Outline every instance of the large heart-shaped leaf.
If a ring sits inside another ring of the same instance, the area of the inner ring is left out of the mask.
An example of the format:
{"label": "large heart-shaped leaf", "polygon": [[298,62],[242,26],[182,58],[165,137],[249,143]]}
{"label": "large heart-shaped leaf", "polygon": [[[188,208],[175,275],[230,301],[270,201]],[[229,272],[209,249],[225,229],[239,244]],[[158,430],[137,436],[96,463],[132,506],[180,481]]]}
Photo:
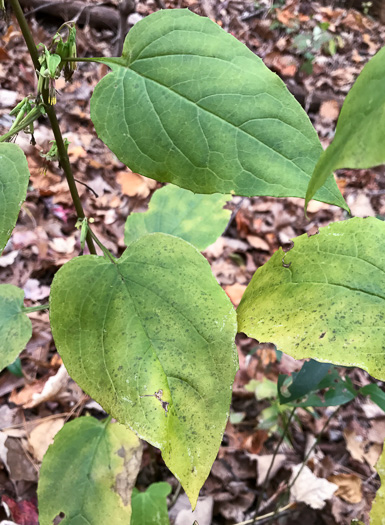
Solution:
{"label": "large heart-shaped leaf", "polygon": [[131,525],[169,525],[170,523],[167,505],[167,497],[171,491],[171,487],[168,483],[162,482],[151,484],[145,492],[141,492],[135,488],[134,489],[132,495],[132,512]]}
{"label": "large heart-shaped leaf", "polygon": [[167,233],[182,238],[195,246],[202,251],[215,241],[222,234],[230,219],[231,211],[223,208],[227,201],[231,200],[231,196],[225,196],[218,194],[209,195],[195,194],[187,190],[172,185],[168,185],[156,191],[150,202],[148,211],[143,213],[133,213],[127,219],[125,227],[125,242],[127,246],[145,234],[158,232]]}
{"label": "large heart-shaped leaf", "polygon": [[98,256],[81,256],[64,265],[55,276],[50,294],[50,317],[54,339],[68,371],[81,387],[119,421],[128,425],[140,436],[161,449],[166,464],[182,483],[193,505],[217,453],[228,414],[232,385],[237,366],[237,356],[234,345],[236,326],[235,312],[229,300],[212,275],[208,262],[191,244],[170,235],[157,233],[143,237],[131,245],[116,263]]}
{"label": "large heart-shaped leaf", "polygon": [[0,285],[0,371],[15,361],[20,352],[22,351],[32,335],[32,323],[23,310],[24,304],[24,291],[16,286],[3,284],[5,285]]}
{"label": "large heart-shaped leaf", "polygon": [[286,255],[281,249],[262,267],[256,272],[243,297],[238,309],[238,326],[240,331],[260,341],[274,342],[281,350],[297,359],[310,357],[323,361],[348,366],[359,366],[378,379],[385,380],[385,251],[384,247],[385,223],[375,218],[361,219],[355,218],[347,221],[335,223],[320,229],[319,234],[309,237],[305,234],[295,239],[294,246]]}
{"label": "large heart-shaped leaf", "polygon": [[131,495],[141,463],[142,450],[140,442],[136,435],[124,426],[117,423],[112,424],[107,421],[101,422],[92,417],[82,417],[64,425],[58,434],[44,457],[41,469],[38,489],[39,507],[39,525],[52,525],[57,517],[65,518],[59,522],[63,525],[97,525],[103,524],[126,525],[130,523],[131,513]]}
{"label": "large heart-shaped leaf", "polygon": [[0,255],[1,255],[15,225],[21,206],[25,199],[30,175],[29,172],[26,158],[20,147],[12,143],[0,143]]}
{"label": "large heart-shaped leaf", "polygon": [[[187,10],[163,10],[152,14],[136,24],[126,36],[122,58],[98,58],[114,70],[98,83],[91,100],[91,117],[99,136],[124,163],[136,172],[160,181],[167,181],[199,193],[232,193],[249,196],[260,195],[304,197],[311,174],[322,150],[318,137],[306,114],[278,77],[266,68],[261,60],[245,46],[210,20],[194,14]],[[317,194],[316,198],[327,203],[347,207],[332,177]]]}
{"label": "large heart-shaped leaf", "polygon": [[332,171],[341,168],[359,168],[363,169],[385,163],[385,126],[382,124],[385,112],[385,46],[367,63],[344,101],[338,121],[334,140],[321,156],[313,173],[306,196],[306,204],[322,186],[329,177]]}

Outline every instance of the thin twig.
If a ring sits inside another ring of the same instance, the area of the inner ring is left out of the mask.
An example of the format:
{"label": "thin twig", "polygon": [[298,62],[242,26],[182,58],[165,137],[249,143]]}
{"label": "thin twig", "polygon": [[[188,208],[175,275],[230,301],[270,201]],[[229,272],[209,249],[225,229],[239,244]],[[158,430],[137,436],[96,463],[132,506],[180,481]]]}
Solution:
{"label": "thin twig", "polygon": [[311,454],[315,448],[318,444],[324,432],[328,426],[330,422],[337,414],[341,408],[341,404],[328,418],[323,426],[321,430],[318,434],[313,444],[308,451],[302,463],[301,467],[294,478],[288,485],[286,489],[286,492],[290,491],[296,481],[300,475],[306,464]]}
{"label": "thin twig", "polygon": [[84,186],[97,198],[100,196],[87,184],[75,178],[74,177],[75,182],[76,182]]}
{"label": "thin twig", "polygon": [[168,510],[169,510],[174,506],[177,501],[181,491],[182,486],[181,485],[179,481],[178,484],[178,485],[173,496],[169,505],[168,506]]}
{"label": "thin twig", "polygon": [[275,517],[283,513],[289,509],[293,508],[296,504],[295,502],[292,502],[287,505],[277,510],[261,516],[258,516],[252,519],[237,523],[237,524],[234,525],[252,525],[252,524],[260,522],[264,520],[268,521],[268,517],[269,518]]}
{"label": "thin twig", "polygon": [[258,512],[262,502],[264,493],[266,489],[270,474],[280,447],[282,444],[287,432],[292,419],[294,416],[297,407],[293,407],[291,411],[282,433],[281,437],[276,446],[274,450],[272,460],[267,471],[266,476],[262,485],[261,490],[256,506],[256,512]]}
{"label": "thin twig", "polygon": [[[73,175],[66,147],[65,146],[54,107],[48,104],[48,90],[44,89],[42,93],[42,97],[46,107],[46,112],[48,116],[57,146],[60,164],[65,174],[72,198],[78,217],[81,219],[85,217],[84,211],[81,202]],[[39,56],[37,48],[22,9],[18,0],[10,0],[10,3],[18,22],[30,55],[36,72],[40,70]],[[96,254],[96,250],[92,239],[89,232],[87,235],[87,243],[90,253]]]}
{"label": "thin twig", "polygon": [[116,264],[116,261],[114,257],[109,251],[102,243],[92,231],[89,226],[88,229],[88,231],[92,238],[102,251],[105,256],[114,264]]}
{"label": "thin twig", "polygon": [[24,427],[26,425],[32,425],[37,426],[35,425],[42,423],[40,422],[46,421],[52,419],[60,418],[69,415],[66,413],[61,413],[59,414],[53,414],[49,416],[38,418],[28,421],[24,421],[21,423],[16,424],[6,427],[0,428],[1,433],[2,432],[10,430]]}

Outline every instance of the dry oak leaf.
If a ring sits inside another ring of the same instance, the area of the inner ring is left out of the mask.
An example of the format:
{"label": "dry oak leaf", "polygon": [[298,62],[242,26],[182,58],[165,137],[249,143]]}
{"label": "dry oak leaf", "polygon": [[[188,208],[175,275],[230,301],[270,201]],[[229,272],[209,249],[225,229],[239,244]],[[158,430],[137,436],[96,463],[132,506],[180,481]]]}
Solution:
{"label": "dry oak leaf", "polygon": [[341,473],[343,474],[334,475],[327,477],[328,481],[337,485],[338,485],[338,489],[335,493],[335,495],[350,503],[354,504],[359,503],[362,499],[362,481],[357,475],[353,474]]}

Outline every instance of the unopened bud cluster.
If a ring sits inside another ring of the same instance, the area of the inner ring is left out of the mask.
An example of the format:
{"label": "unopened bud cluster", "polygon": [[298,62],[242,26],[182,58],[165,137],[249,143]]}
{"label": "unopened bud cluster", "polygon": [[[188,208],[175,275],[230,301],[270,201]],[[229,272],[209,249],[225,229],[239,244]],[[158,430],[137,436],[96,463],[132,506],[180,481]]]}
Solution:
{"label": "unopened bud cluster", "polygon": [[[76,58],[77,54],[76,45],[76,30],[75,26],[65,24],[69,31],[68,37],[65,42],[59,32],[55,35],[49,50],[45,45],[41,44],[38,46],[43,48],[43,52],[39,59],[40,65],[38,85],[38,95],[48,90],[48,103],[52,105],[56,104],[56,95],[55,80],[60,77],[62,71],[67,82],[70,80],[76,67],[76,62],[68,59]],[[54,52],[51,51],[55,48]]]}

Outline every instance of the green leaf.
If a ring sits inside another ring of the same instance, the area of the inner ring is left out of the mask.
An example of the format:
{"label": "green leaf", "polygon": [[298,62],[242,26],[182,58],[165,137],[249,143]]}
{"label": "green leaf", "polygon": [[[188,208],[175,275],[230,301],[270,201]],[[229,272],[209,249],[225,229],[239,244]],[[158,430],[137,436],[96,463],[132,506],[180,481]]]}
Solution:
{"label": "green leaf", "polygon": [[145,234],[158,232],[167,233],[179,237],[189,242],[202,251],[214,242],[223,233],[230,219],[231,211],[223,208],[227,201],[231,200],[231,196],[225,196],[217,194],[209,195],[195,194],[187,190],[172,185],[168,185],[156,191],[151,200],[148,212],[131,214],[127,219],[125,227],[125,242],[127,246]]}
{"label": "green leaf", "polygon": [[20,147],[12,143],[0,143],[0,256],[7,242],[16,223],[21,206],[25,199],[30,175],[26,158]]}
{"label": "green leaf", "polygon": [[39,525],[52,525],[57,515],[66,516],[60,523],[64,525],[92,525],[107,524],[126,525],[130,523],[131,511],[131,493],[140,467],[142,451],[140,442],[134,433],[118,423],[101,422],[92,417],[82,417],[66,424],[55,437],[54,444],[49,447],[42,463],[38,488],[39,512]]}
{"label": "green leaf", "polygon": [[385,392],[382,390],[380,388],[377,384],[370,384],[363,387],[359,390],[359,393],[363,395],[368,395],[373,402],[376,403],[385,413]]}
{"label": "green leaf", "polygon": [[[255,54],[209,19],[198,16],[187,10],[172,9],[155,12],[137,23],[127,35],[121,58],[96,58],[114,70],[98,83],[91,100],[91,117],[98,135],[117,156],[134,171],[162,182],[170,182],[198,193],[233,193],[247,196],[260,195],[305,197],[308,181],[322,150],[318,137],[306,114],[278,76],[269,71]],[[320,201],[347,207],[332,177],[316,196]]]}
{"label": "green leaf", "polygon": [[103,257],[85,256],[75,258],[61,268],[54,278],[50,298],[50,316],[53,335],[59,352],[68,371],[77,383],[119,421],[129,426],[141,437],[161,449],[166,464],[181,482],[194,507],[200,489],[208,474],[218,451],[228,414],[231,397],[231,388],[238,363],[234,342],[236,327],[235,312],[228,298],[213,276],[208,262],[191,244],[170,235],[155,233],[141,238],[130,246],[115,264]]}
{"label": "green leaf", "polygon": [[9,372],[17,377],[23,377],[23,373],[22,368],[21,361],[19,357],[17,357],[15,361],[6,367]]}
{"label": "green leaf", "polygon": [[372,508],[370,514],[370,525],[384,525],[385,521],[384,513],[385,505],[385,447],[375,467],[376,470],[380,477],[381,485],[379,489],[373,502]]}
{"label": "green leaf", "polygon": [[355,218],[347,221],[335,223],[320,229],[319,234],[309,237],[305,234],[295,239],[294,247],[286,255],[281,249],[262,267],[256,272],[243,297],[238,309],[238,330],[260,341],[272,341],[283,351],[295,358],[310,358],[347,366],[359,366],[378,379],[385,380],[385,334],[384,330],[385,308],[385,255],[383,244],[385,233],[385,223],[375,218],[361,219]]}
{"label": "green leaf", "polygon": [[[289,379],[289,376],[280,375],[278,379],[278,388],[280,403],[292,406],[301,407],[322,407],[342,405],[351,401],[357,396],[358,392],[354,388],[349,377],[342,379],[335,367],[330,368],[331,364],[321,363],[312,360],[308,363],[317,363],[318,367],[326,367],[326,375],[319,381],[322,374],[322,368],[317,371],[313,366],[308,368],[303,366],[299,373],[293,373],[293,381],[292,385],[286,386],[284,383],[285,378]],[[304,393],[305,388],[308,388],[308,394]],[[323,390],[326,390],[322,397],[320,393]],[[295,385],[298,377],[300,384]],[[303,377],[306,372],[307,377]],[[313,380],[313,386],[310,385]],[[294,395],[291,393],[294,389]],[[309,373],[314,370],[313,374]]]}
{"label": "green leaf", "polygon": [[385,81],[385,46],[366,64],[344,101],[338,121],[334,140],[324,152],[319,159],[311,178],[306,196],[305,207],[328,179],[332,171],[342,168],[366,169],[381,164],[385,162],[385,128],[382,124],[385,111],[385,92],[383,88]]}
{"label": "green leaf", "polygon": [[331,367],[331,365],[327,363],[319,363],[311,359],[311,360],[304,363],[299,372],[292,373],[291,378],[291,382],[289,386],[285,388],[285,394],[283,395],[280,388],[282,387],[286,378],[289,379],[289,376],[283,374],[278,377],[278,395],[281,404],[297,400],[312,392],[316,391],[319,383],[328,373]]}
{"label": "green leaf", "polygon": [[171,487],[167,482],[152,483],[145,492],[141,492],[135,488],[134,489],[132,495],[132,515],[130,525],[169,525],[170,521],[168,516],[167,497],[171,491]]}
{"label": "green leaf", "polygon": [[28,342],[32,335],[32,325],[30,320],[27,315],[23,312],[24,302],[24,293],[22,289],[12,285],[4,284],[0,286],[0,371],[12,364]]}

